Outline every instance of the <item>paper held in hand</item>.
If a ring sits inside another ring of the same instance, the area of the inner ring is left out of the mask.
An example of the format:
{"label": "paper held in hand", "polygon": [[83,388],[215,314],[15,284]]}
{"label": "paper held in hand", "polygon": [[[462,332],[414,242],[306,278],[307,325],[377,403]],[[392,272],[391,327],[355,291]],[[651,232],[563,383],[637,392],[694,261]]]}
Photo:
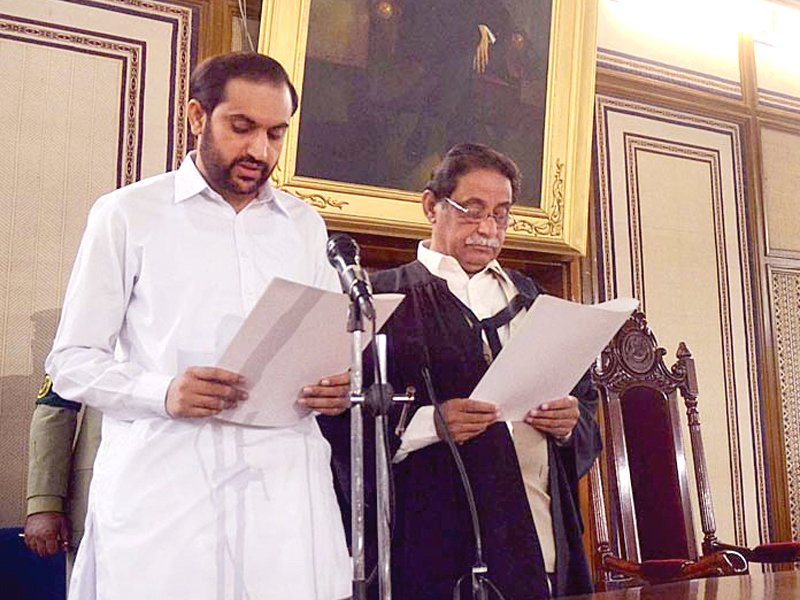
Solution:
{"label": "paper held in hand", "polygon": [[637,299],[621,298],[595,305],[582,305],[546,295],[539,295],[513,336],[498,355],[472,393],[469,398],[495,403],[500,407],[502,421],[522,421],[528,411],[548,401],[567,395],[639,304]]}
{"label": "paper held in hand", "polygon": [[[349,299],[346,295],[276,278],[271,281],[218,362],[218,366],[242,374],[248,383],[249,397],[236,408],[221,412],[217,418],[248,425],[280,427],[292,425],[310,413],[309,409],[297,403],[301,388],[315,383],[323,377],[346,371],[351,365],[351,335],[346,331]],[[384,323],[403,299],[401,294],[374,295],[378,329]],[[366,331],[363,335],[363,347],[367,346],[372,327],[365,322]]]}

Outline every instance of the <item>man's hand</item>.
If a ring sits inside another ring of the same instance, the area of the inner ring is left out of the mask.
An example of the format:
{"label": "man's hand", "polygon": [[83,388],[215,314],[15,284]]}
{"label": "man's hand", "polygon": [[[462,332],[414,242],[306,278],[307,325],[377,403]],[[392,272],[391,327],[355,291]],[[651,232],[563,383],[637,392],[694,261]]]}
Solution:
{"label": "man's hand", "polygon": [[314,385],[309,385],[302,388],[297,402],[326,416],[336,416],[348,409],[350,405],[349,393],[350,389],[350,373],[349,371],[323,378]]}
{"label": "man's hand", "polygon": [[[441,409],[444,420],[455,442],[460,444],[471,439],[484,432],[489,426],[497,421],[499,417],[499,411],[497,406],[491,403],[465,398],[455,398],[441,404]],[[437,433],[441,439],[446,438],[441,430],[438,420],[436,424]]]}
{"label": "man's hand", "polygon": [[542,432],[550,434],[559,439],[564,440],[571,434],[578,421],[580,415],[577,398],[570,395],[541,404],[540,408],[529,411],[525,418],[525,422]]}
{"label": "man's hand", "polygon": [[54,555],[68,547],[70,539],[68,518],[62,512],[42,512],[30,515],[25,519],[24,536],[26,546],[40,557],[48,557]]}
{"label": "man's hand", "polygon": [[244,378],[240,375],[224,369],[213,367],[190,367],[172,381],[168,389],[165,405],[167,413],[174,418],[207,417],[217,415],[223,410],[235,407],[248,396],[245,386]]}

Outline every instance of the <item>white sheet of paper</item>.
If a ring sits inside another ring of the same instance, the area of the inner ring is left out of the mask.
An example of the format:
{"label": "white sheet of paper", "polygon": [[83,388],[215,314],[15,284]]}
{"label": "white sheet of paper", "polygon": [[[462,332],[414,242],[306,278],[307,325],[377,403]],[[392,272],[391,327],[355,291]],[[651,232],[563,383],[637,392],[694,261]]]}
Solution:
{"label": "white sheet of paper", "polygon": [[[218,366],[242,374],[248,383],[249,397],[236,408],[223,411],[216,418],[248,425],[279,427],[292,425],[310,413],[309,409],[296,402],[302,387],[317,382],[320,378],[346,371],[351,365],[351,335],[346,331],[349,298],[341,293],[335,293],[278,278],[271,281],[218,362]],[[379,329],[403,299],[402,294],[382,294],[373,297]],[[365,322],[367,331],[362,334],[364,348],[368,344],[371,327]]]}
{"label": "white sheet of paper", "polygon": [[539,295],[513,336],[500,352],[469,397],[499,405],[502,419],[508,421],[521,421],[528,411],[548,401],[567,395],[639,304],[637,299],[621,298],[595,305],[583,305],[546,295]]}

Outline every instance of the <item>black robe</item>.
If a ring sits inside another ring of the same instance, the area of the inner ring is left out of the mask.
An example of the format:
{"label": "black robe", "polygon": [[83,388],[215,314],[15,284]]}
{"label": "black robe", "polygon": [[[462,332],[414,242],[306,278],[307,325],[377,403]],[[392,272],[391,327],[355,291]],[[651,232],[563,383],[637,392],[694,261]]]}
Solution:
{"label": "black robe", "polygon": [[[449,599],[457,579],[469,573],[474,561],[474,537],[464,492],[455,464],[445,443],[437,443],[411,453],[393,468],[395,481],[395,521],[393,529],[392,564],[393,594],[399,600]],[[375,293],[398,292],[407,296],[382,331],[388,334],[389,380],[397,391],[412,385],[416,388],[416,407],[431,404],[420,371],[425,364],[429,367],[438,401],[468,396],[488,368],[480,333],[464,315],[469,310],[448,290],[446,282],[432,274],[418,261],[376,275],[371,279]],[[512,437],[506,424],[500,421],[459,447],[475,496],[489,576],[508,600],[525,600],[549,597],[542,555],[524,487]],[[591,578],[581,540],[582,526],[577,505],[577,481],[588,469],[600,450],[599,432],[595,419],[596,397],[586,376],[573,392],[579,399],[581,416],[570,441],[564,447],[548,441],[549,483],[557,559],[555,596],[591,592]],[[349,499],[349,436],[346,425],[348,416],[320,420],[323,430],[332,442],[334,470],[346,503]],[[507,271],[520,292],[530,303],[540,291],[532,280],[512,271]],[[368,481],[374,465],[371,419],[365,421],[365,459]],[[401,411],[397,406],[391,411],[389,428],[392,453],[398,449],[401,440],[393,433]],[[365,375],[371,368],[365,359]]]}

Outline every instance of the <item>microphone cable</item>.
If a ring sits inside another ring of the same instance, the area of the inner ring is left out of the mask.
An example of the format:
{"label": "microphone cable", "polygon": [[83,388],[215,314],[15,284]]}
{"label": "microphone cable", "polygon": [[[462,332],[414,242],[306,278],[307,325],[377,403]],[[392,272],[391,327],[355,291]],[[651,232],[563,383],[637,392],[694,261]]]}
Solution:
{"label": "microphone cable", "polygon": [[504,596],[486,574],[488,573],[488,568],[483,559],[482,537],[474,495],[465,466],[448,427],[441,410],[441,405],[435,393],[428,366],[424,365],[420,370],[431,402],[434,407],[434,420],[444,434],[445,441],[451,453],[460,477],[467,501],[475,540],[475,562],[470,573],[462,576],[456,583],[453,590],[453,600],[459,600],[461,583],[468,575],[472,577],[473,600],[487,600],[483,584],[487,585],[497,596],[501,600],[505,600]]}

